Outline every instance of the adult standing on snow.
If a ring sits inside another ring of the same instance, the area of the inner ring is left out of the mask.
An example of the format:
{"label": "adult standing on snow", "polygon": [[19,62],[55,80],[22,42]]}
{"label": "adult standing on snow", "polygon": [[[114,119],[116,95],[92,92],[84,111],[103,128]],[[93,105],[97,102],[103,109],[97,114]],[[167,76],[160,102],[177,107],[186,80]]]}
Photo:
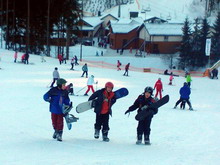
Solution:
{"label": "adult standing on snow", "polygon": [[74,56],[71,60],[71,69],[69,70],[74,70],[74,59],[75,61]]}
{"label": "adult standing on snow", "polygon": [[75,65],[79,65],[77,56],[75,55],[74,57],[75,61]]}
{"label": "adult standing on snow", "polygon": [[86,79],[88,76],[88,67],[86,62],[82,68],[83,73],[81,77],[84,77],[84,74],[86,74]]}
{"label": "adult standing on snow", "polygon": [[128,72],[130,65],[130,63],[128,63],[125,67],[125,73],[122,75],[127,76],[128,76]]}
{"label": "adult standing on snow", "polygon": [[189,87],[191,86],[191,81],[192,81],[190,73],[188,73],[186,77],[186,81]]}
{"label": "adult standing on snow", "polygon": [[95,84],[94,80],[94,76],[92,75],[88,78],[87,82],[87,86],[88,88],[85,94],[84,95],[84,96],[88,96],[88,92],[89,92],[91,88],[92,92],[93,94],[95,92],[93,86],[94,82]]}
{"label": "adult standing on snow", "polygon": [[112,115],[112,111],[111,109],[112,105],[116,102],[116,100],[114,92],[112,92],[114,86],[112,82],[108,82],[105,84],[105,88],[103,88],[97,91],[90,96],[89,100],[92,100],[96,99],[94,110],[94,111],[96,114],[96,121],[94,125],[95,129],[94,138],[98,139],[99,137],[100,131],[102,127],[102,135],[103,141],[108,142],[109,140],[108,136],[109,126],[109,115]]}
{"label": "adult standing on snow", "polygon": [[52,88],[43,96],[44,100],[50,103],[50,108],[52,123],[54,130],[53,138],[59,140],[57,141],[62,141],[63,127],[63,114],[62,109],[64,105],[71,106],[71,103],[65,85],[67,81],[66,80],[61,78],[57,80],[57,87],[54,87]]}
{"label": "adult standing on snow", "polygon": [[[152,118],[154,117],[152,116],[158,112],[158,109],[153,109],[152,107],[152,109],[154,113],[146,117],[145,119],[138,122],[137,133],[137,140],[136,144],[141,144],[142,142],[142,137],[144,134],[144,139],[145,145],[149,145],[150,143],[150,133],[151,129],[150,127]],[[131,112],[137,109],[138,109],[138,113],[142,111],[142,107],[151,105],[153,103],[157,101],[152,97],[153,93],[153,88],[151,87],[146,87],[143,94],[139,95],[138,97],[135,101],[132,106],[130,106],[128,110],[124,113],[126,114]]]}
{"label": "adult standing on snow", "polygon": [[156,93],[155,97],[157,98],[159,92],[160,98],[161,100],[162,97],[163,85],[160,77],[155,84],[154,86],[154,90],[156,87]]}
{"label": "adult standing on snow", "polygon": [[25,55],[25,64],[29,64],[29,54],[28,51]]}
{"label": "adult standing on snow", "polygon": [[179,93],[180,93],[180,98],[176,103],[174,107],[175,110],[176,108],[180,102],[185,101],[186,101],[189,106],[189,110],[193,110],[191,103],[189,100],[190,97],[189,97],[191,93],[191,91],[187,83],[185,81],[182,88],[181,86]]}
{"label": "adult standing on snow", "polygon": [[60,54],[58,54],[58,58],[60,65],[62,64],[63,60],[63,56]]}
{"label": "adult standing on snow", "polygon": [[58,69],[56,66],[53,72],[53,81],[50,87],[52,88],[55,82],[60,78],[59,74]]}

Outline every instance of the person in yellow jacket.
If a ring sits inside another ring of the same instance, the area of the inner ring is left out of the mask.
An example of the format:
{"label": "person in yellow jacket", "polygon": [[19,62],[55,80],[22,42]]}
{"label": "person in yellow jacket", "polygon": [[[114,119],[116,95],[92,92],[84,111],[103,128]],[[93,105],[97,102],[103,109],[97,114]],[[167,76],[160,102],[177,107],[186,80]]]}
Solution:
{"label": "person in yellow jacket", "polygon": [[186,77],[186,81],[189,87],[190,87],[192,79],[191,80],[191,76],[189,72]]}

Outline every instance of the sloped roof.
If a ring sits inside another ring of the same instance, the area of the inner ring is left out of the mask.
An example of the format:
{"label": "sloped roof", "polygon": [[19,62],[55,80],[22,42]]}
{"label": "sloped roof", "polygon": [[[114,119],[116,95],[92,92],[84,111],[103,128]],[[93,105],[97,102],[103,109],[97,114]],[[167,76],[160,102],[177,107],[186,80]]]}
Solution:
{"label": "sloped roof", "polygon": [[83,21],[92,26],[92,27],[96,27],[97,26],[103,22],[102,19],[101,21],[99,17],[90,16],[92,17],[83,17]]}
{"label": "sloped roof", "polygon": [[149,23],[145,23],[145,26],[147,30],[150,35],[162,35],[177,36],[178,35],[182,36],[182,30],[183,24],[175,24],[165,23],[155,24]]}
{"label": "sloped roof", "polygon": [[112,20],[111,25],[113,33],[128,33],[141,25],[141,24],[133,20],[127,19],[120,19],[120,21],[113,23],[113,22]]}
{"label": "sloped roof", "polygon": [[119,20],[117,17],[111,14],[107,14],[100,17],[100,18],[102,21],[105,17],[110,16],[114,18],[115,20]]}

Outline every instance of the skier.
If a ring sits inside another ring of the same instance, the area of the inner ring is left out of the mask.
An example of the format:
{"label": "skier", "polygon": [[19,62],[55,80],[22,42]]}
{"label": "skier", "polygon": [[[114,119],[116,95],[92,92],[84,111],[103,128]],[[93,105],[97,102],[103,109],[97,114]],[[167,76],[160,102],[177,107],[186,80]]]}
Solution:
{"label": "skier", "polygon": [[185,101],[186,101],[186,102],[189,106],[189,110],[193,110],[191,103],[189,100],[190,97],[189,97],[191,93],[191,91],[187,83],[185,81],[182,88],[181,86],[179,93],[180,93],[180,98],[176,103],[174,107],[175,110],[176,108],[180,102]]}
{"label": "skier", "polygon": [[75,61],[74,56],[71,60],[71,69],[69,70],[74,70],[74,59]]}
{"label": "skier", "polygon": [[86,74],[86,79],[88,76],[88,67],[86,62],[82,68],[83,73],[81,77],[84,77],[85,72]]}
{"label": "skier", "polygon": [[21,57],[21,62],[25,64],[25,55],[24,53]]}
{"label": "skier", "polygon": [[127,76],[128,76],[128,72],[130,64],[129,62],[125,67],[125,73],[122,75]]}
{"label": "skier", "polygon": [[59,75],[58,68],[56,66],[53,72],[53,81],[51,85],[50,86],[51,89],[56,81],[57,80],[61,77]]}
{"label": "skier", "polygon": [[156,93],[155,98],[157,98],[158,92],[160,96],[160,100],[162,98],[163,84],[162,86],[161,78],[159,78],[155,84],[154,89],[154,91],[156,87]]}
{"label": "skier", "polygon": [[[142,137],[144,133],[144,139],[145,145],[149,145],[150,143],[150,133],[151,129],[150,127],[152,118],[154,117],[152,116],[158,112],[158,109],[152,109],[154,113],[150,115],[143,120],[138,122],[137,133],[137,140],[136,144],[138,145],[142,143]],[[126,114],[131,112],[137,109],[138,109],[138,113],[142,111],[141,108],[145,106],[148,106],[157,101],[152,97],[153,93],[153,88],[148,86],[149,87],[146,87],[143,94],[139,95],[137,99],[135,101],[132,106],[130,106],[128,110],[124,113]]]}
{"label": "skier", "polygon": [[29,64],[29,53],[26,53],[25,56],[25,64]]}
{"label": "skier", "polygon": [[191,81],[192,81],[190,73],[189,72],[186,76],[186,81],[189,87],[191,86]]}
{"label": "skier", "polygon": [[19,52],[15,51],[14,58],[14,63],[16,63],[18,55],[18,53]]}
{"label": "skier", "polygon": [[71,104],[70,100],[68,96],[67,90],[65,90],[65,88],[66,80],[61,78],[57,80],[57,86],[52,88],[43,96],[44,100],[50,103],[50,108],[52,123],[54,130],[53,138],[59,140],[57,141],[62,141],[63,127],[63,117],[62,108],[64,105],[67,106],[71,106]]}
{"label": "skier", "polygon": [[118,67],[117,71],[121,70],[120,66],[122,65],[120,61],[118,59],[117,62],[117,69]]}
{"label": "skier", "polygon": [[62,64],[63,60],[63,56],[60,54],[58,54],[58,58],[60,65]]}
{"label": "skier", "polygon": [[169,80],[169,82],[170,80],[169,85],[172,85],[172,82],[174,78],[173,75],[172,71],[170,74]]}
{"label": "skier", "polygon": [[66,90],[68,91],[68,94],[73,95],[74,95],[73,84],[71,82],[70,84],[66,86]]}
{"label": "skier", "polygon": [[88,78],[87,82],[87,86],[88,88],[85,94],[84,95],[84,96],[88,96],[88,92],[89,92],[91,88],[92,92],[93,94],[95,92],[93,86],[94,82],[95,84],[94,80],[94,76],[92,75]]}
{"label": "skier", "polygon": [[94,137],[94,138],[98,139],[99,137],[100,131],[102,127],[102,135],[103,141],[108,142],[109,142],[108,134],[109,128],[109,115],[112,115],[112,111],[111,108],[112,106],[116,101],[114,94],[114,92],[112,92],[114,86],[112,82],[108,82],[105,84],[105,88],[103,88],[99,90],[92,94],[88,100],[92,100],[96,99],[94,110],[94,111],[96,114],[96,121],[94,125],[95,130]]}

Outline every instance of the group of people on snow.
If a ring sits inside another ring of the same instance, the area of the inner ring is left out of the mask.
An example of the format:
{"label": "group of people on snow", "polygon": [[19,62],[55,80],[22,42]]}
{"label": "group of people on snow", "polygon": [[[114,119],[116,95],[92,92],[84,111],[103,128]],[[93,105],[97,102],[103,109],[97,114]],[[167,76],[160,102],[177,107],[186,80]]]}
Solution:
{"label": "group of people on snow", "polygon": [[[89,91],[92,90],[92,94],[88,100],[96,100],[94,104],[94,112],[96,113],[96,117],[94,127],[94,138],[98,140],[101,131],[102,135],[102,139],[107,142],[110,140],[108,136],[109,130],[109,118],[112,114],[112,106],[116,101],[115,94],[113,91],[115,85],[111,82],[106,82],[104,88],[94,91],[93,84],[99,83],[94,81],[94,75],[91,75],[87,81],[87,89],[84,95],[87,96]],[[53,73],[53,81],[51,85],[51,89],[44,94],[44,100],[50,103],[50,109],[51,115],[52,125],[54,129],[53,138],[59,140],[57,141],[62,141],[63,127],[63,116],[62,109],[63,105],[70,106],[71,103],[68,94],[74,94],[73,87],[72,83],[66,86],[67,81],[59,76],[58,68],[56,67]],[[162,100],[163,84],[160,77],[155,83],[154,88],[147,86],[142,94],[137,97],[132,105],[125,111],[125,115],[135,110],[139,113],[144,106],[148,106],[156,102],[158,99],[158,95],[160,100],[161,98]],[[158,110],[157,108],[151,108],[152,113],[145,118],[145,119],[138,122],[137,131],[137,139],[136,144],[141,144],[143,140],[145,145],[149,145],[150,143],[151,122],[154,115],[157,114]],[[189,101],[191,92],[188,82],[184,82],[184,86],[180,88],[180,99],[175,103],[174,110],[181,102],[181,108],[185,109],[185,103],[189,104],[189,109],[193,110],[190,100]],[[53,88],[54,82],[57,82],[57,86]],[[156,94],[154,98],[153,96],[154,90],[156,90]]]}

